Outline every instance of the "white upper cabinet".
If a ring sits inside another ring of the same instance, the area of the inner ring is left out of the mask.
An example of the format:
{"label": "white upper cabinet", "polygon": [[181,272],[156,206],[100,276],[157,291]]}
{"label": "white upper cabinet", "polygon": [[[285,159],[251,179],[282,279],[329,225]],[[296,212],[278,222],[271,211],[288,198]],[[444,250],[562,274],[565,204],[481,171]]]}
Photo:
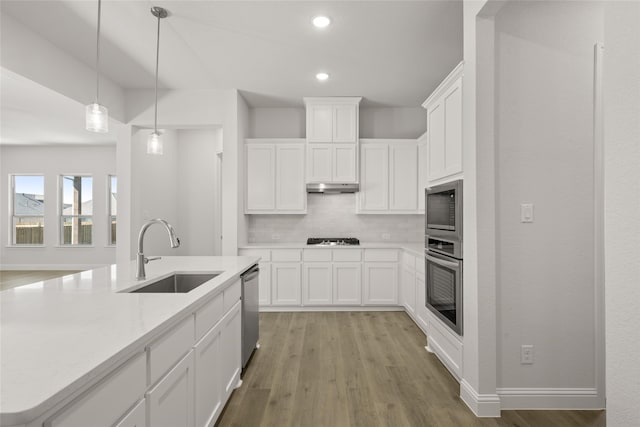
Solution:
{"label": "white upper cabinet", "polygon": [[428,147],[427,140],[428,134],[426,133],[418,138],[417,148],[418,150],[418,189],[417,187],[418,195],[418,211],[423,213],[425,208],[425,190],[428,185]]}
{"label": "white upper cabinet", "polygon": [[309,183],[357,183],[357,145],[345,143],[345,144],[311,143],[307,145],[307,174],[306,181]]}
{"label": "white upper cabinet", "polygon": [[306,106],[306,137],[308,142],[313,143],[358,143],[358,117],[360,97],[322,97],[320,98],[304,98]]}
{"label": "white upper cabinet", "polygon": [[246,162],[245,167],[246,174],[245,213],[250,214],[271,214],[275,213],[294,214],[306,213],[305,162],[305,145],[303,139],[283,139],[279,140],[267,139],[247,139],[245,147]]}
{"label": "white upper cabinet", "polygon": [[358,195],[358,213],[401,213],[414,214],[419,213],[419,152],[418,141],[409,139],[405,140],[363,139],[361,143],[361,168],[360,191]]}
{"label": "white upper cabinet", "polygon": [[423,108],[427,109],[428,165],[428,181],[431,182],[462,173],[462,91],[463,65],[461,62],[445,79],[423,104]]}

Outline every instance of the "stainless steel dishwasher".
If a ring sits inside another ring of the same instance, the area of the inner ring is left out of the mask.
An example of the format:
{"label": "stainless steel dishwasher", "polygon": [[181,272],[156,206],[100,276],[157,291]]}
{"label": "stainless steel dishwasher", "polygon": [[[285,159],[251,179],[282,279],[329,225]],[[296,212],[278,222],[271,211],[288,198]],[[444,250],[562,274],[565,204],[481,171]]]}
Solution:
{"label": "stainless steel dishwasher", "polygon": [[254,350],[258,347],[259,331],[259,309],[258,305],[259,295],[259,268],[257,264],[250,268],[241,275],[242,283],[242,291],[241,295],[242,303],[242,366],[243,372]]}

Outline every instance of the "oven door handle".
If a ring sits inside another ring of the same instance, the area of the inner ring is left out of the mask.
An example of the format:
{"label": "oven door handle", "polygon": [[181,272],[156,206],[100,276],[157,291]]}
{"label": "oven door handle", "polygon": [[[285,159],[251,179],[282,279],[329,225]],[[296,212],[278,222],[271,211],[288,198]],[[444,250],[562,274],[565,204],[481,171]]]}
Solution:
{"label": "oven door handle", "polygon": [[437,258],[433,256],[426,254],[425,255],[426,259],[438,264],[441,265],[456,269],[460,267],[459,263],[455,262],[447,261],[440,258]]}

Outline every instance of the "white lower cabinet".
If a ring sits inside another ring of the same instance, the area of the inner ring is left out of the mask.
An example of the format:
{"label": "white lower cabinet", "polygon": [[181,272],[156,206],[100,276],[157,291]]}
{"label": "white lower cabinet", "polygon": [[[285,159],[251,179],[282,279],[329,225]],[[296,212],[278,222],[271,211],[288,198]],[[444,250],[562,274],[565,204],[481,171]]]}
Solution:
{"label": "white lower cabinet", "polygon": [[146,403],[145,399],[143,399],[137,403],[122,420],[121,420],[113,427],[146,427]]}
{"label": "white lower cabinet", "polygon": [[415,312],[416,296],[416,275],[415,271],[406,266],[403,266],[402,273],[402,278],[401,282],[402,284],[401,301],[406,310],[412,314],[416,313]]}
{"label": "white lower cabinet", "polygon": [[149,422],[150,426],[157,427],[173,427],[177,426],[194,427],[194,354],[191,350],[181,361],[170,370],[168,374],[161,379],[151,390],[147,392],[146,397],[148,404]]}
{"label": "white lower cabinet", "polygon": [[361,274],[362,268],[360,262],[341,262],[333,264],[333,305],[360,305],[362,302],[362,281]]}
{"label": "white lower cabinet", "polygon": [[300,295],[301,281],[301,267],[299,262],[272,262],[271,267],[272,305],[276,306],[289,305],[300,305],[301,301]]}
{"label": "white lower cabinet", "polygon": [[221,320],[215,327],[211,328],[201,340],[194,346],[195,358],[195,367],[197,374],[195,381],[195,425],[198,427],[206,427],[212,425],[222,408],[222,383],[221,376],[222,356],[223,348],[221,343],[222,339],[222,330],[224,325]]}
{"label": "white lower cabinet", "polygon": [[331,305],[333,301],[333,290],[332,263],[323,263],[313,262],[313,263],[303,263],[303,305]]}
{"label": "white lower cabinet", "polygon": [[233,390],[237,387],[240,376],[242,366],[241,357],[242,334],[241,323],[241,303],[239,300],[235,305],[225,316],[222,320],[221,343],[222,350],[221,367],[222,402],[226,402]]}
{"label": "white lower cabinet", "polygon": [[271,263],[265,262],[260,262],[259,265],[260,272],[259,273],[259,306],[266,306],[271,305]]}
{"label": "white lower cabinet", "polygon": [[364,262],[364,294],[363,301],[364,305],[396,305],[398,302],[397,292],[398,284],[398,267],[396,262]]}
{"label": "white lower cabinet", "polygon": [[416,277],[416,317],[420,327],[426,333],[428,333],[429,316],[428,311],[426,307],[426,296],[425,277],[424,273],[417,272]]}

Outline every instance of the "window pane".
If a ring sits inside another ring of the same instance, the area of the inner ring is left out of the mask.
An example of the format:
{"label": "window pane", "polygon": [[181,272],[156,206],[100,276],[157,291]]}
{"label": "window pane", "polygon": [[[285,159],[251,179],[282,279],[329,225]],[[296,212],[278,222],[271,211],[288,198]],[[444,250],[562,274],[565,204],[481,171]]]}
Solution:
{"label": "window pane", "polygon": [[92,215],[93,206],[92,195],[92,177],[84,176],[63,176],[63,215]]}
{"label": "window pane", "polygon": [[23,217],[14,217],[14,228],[15,244],[43,244],[43,217]]}
{"label": "window pane", "polygon": [[110,215],[114,216],[117,215],[117,177],[115,176],[110,176],[110,201],[109,199],[110,207]]}
{"label": "window pane", "polygon": [[93,225],[91,217],[63,217],[63,244],[69,244],[73,245],[78,244],[80,245],[92,243],[92,229]]}
{"label": "window pane", "polygon": [[13,206],[15,215],[27,215],[40,216],[44,215],[44,176],[36,176],[14,175],[14,182],[15,189],[14,198],[14,202]]}

